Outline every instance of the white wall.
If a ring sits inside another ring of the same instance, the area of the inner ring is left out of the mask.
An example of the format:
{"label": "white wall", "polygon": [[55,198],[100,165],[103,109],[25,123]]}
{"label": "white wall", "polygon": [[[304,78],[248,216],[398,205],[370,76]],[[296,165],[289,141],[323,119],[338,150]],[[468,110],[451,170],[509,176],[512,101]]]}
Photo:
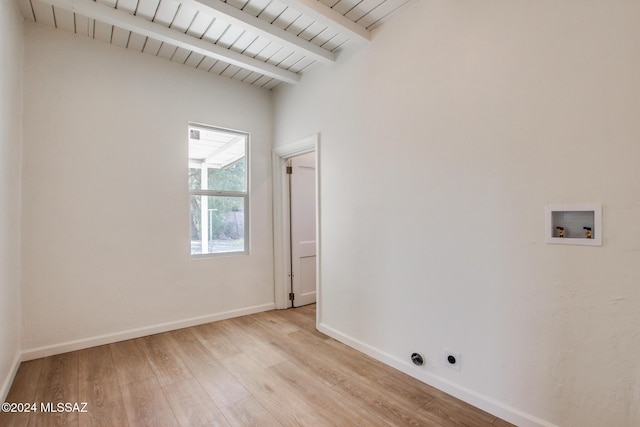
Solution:
{"label": "white wall", "polygon": [[20,192],[22,125],[22,71],[24,46],[22,28],[22,19],[14,1],[0,2],[0,402],[4,400],[17,366],[20,347],[20,214],[21,199]]}
{"label": "white wall", "polygon": [[[330,334],[519,425],[625,426],[640,425],[640,295],[640,119],[640,3],[629,0],[577,0],[521,2],[495,0],[487,1],[418,1],[379,29],[368,47],[341,57],[337,66],[319,68],[305,75],[300,86],[277,88],[275,100],[275,144],[285,144],[317,131],[321,132],[321,328]],[[544,244],[544,205],[560,203],[603,203],[605,240],[602,247],[558,246]],[[462,368],[459,373],[441,364],[443,346],[462,353]],[[408,359],[412,351],[422,351],[429,361],[424,368],[413,368]]]}
{"label": "white wall", "polygon": [[[25,24],[25,108],[23,208],[24,332],[23,349],[27,358],[126,337],[128,331],[136,335],[179,326],[192,319],[203,321],[274,307],[271,187],[272,110],[270,92],[166,61],[33,24]],[[187,181],[187,125],[191,121],[245,131],[251,133],[251,255],[190,260],[189,254],[189,199]]]}

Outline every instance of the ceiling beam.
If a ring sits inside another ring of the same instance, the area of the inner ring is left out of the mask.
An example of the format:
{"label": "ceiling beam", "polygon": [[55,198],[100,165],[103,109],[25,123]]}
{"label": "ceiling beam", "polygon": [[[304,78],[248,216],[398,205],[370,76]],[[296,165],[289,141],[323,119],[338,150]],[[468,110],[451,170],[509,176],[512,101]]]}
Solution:
{"label": "ceiling beam", "polygon": [[368,42],[371,40],[371,32],[357,24],[338,12],[317,0],[278,0],[279,2],[299,11],[313,19],[330,27],[337,28],[353,39]]}
{"label": "ceiling beam", "polygon": [[181,3],[193,7],[206,14],[216,17],[256,35],[265,37],[293,50],[298,51],[315,60],[325,63],[331,63],[335,62],[335,54],[329,51],[303,39],[292,33],[277,27],[264,20],[258,18],[228,4],[219,0],[180,0]]}
{"label": "ceiling beam", "polygon": [[294,84],[298,83],[300,79],[299,75],[272,65],[181,32],[113,8],[90,0],[39,0],[45,3],[79,14],[164,42],[201,54],[208,57],[226,62],[287,83]]}

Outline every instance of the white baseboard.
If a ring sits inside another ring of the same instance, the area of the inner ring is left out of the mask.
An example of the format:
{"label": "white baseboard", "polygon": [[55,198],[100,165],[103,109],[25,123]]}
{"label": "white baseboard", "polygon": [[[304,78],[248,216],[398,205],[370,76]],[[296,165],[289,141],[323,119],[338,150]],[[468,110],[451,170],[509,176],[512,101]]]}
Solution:
{"label": "white baseboard", "polygon": [[5,402],[9,391],[19,367],[21,362],[21,355],[19,352],[14,358],[9,372],[2,385],[0,389],[0,402]]}
{"label": "white baseboard", "polygon": [[275,303],[269,303],[225,312],[170,322],[103,335],[46,346],[36,348],[22,351],[21,356],[21,362],[68,352],[117,342],[170,331],[212,322],[256,313],[275,309]]}
{"label": "white baseboard", "polygon": [[558,427],[558,426],[493,399],[456,384],[442,377],[419,370],[408,362],[391,355],[351,337],[340,332],[320,322],[318,326],[319,331],[363,353],[446,393],[500,418],[521,427]]}

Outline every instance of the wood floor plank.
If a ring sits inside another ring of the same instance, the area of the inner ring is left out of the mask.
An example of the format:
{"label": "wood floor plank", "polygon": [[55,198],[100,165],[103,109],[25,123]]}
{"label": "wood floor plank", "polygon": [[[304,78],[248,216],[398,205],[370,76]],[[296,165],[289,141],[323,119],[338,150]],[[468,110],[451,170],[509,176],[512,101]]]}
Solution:
{"label": "wood floor plank", "polygon": [[307,315],[307,316],[315,318],[316,316],[316,304],[314,303],[298,307],[295,308],[295,311],[299,312],[299,313]]}
{"label": "wood floor plank", "polygon": [[[428,419],[429,419],[432,424],[442,427],[469,427],[465,424],[461,424],[456,420],[450,417],[446,414],[441,413],[428,410],[422,411],[421,409],[420,414]],[[493,424],[484,424],[484,426],[491,425]]]}
{"label": "wood floor plank", "polygon": [[316,329],[316,321],[315,316],[310,316],[300,312],[295,309],[290,309],[288,310],[276,310],[272,312],[275,316],[279,317],[285,321],[296,325],[299,329],[304,330],[321,339],[329,338],[327,336]]}
{"label": "wood floor plank", "polygon": [[262,367],[269,367],[287,360],[286,355],[277,348],[270,345],[262,339],[250,333],[250,330],[257,326],[258,322],[254,321],[250,323],[237,321],[236,319],[233,319],[222,322],[222,327],[228,337],[233,337],[234,343],[241,349],[243,353],[251,358]]}
{"label": "wood floor plank", "polygon": [[[274,333],[278,333],[284,335],[294,332],[298,331],[300,328],[296,325],[290,321],[283,319],[277,315],[272,311],[268,312],[263,312],[251,315],[251,317],[260,322],[265,326],[272,330]],[[279,311],[287,311],[285,310],[276,310]]]}
{"label": "wood floor plank", "polygon": [[368,410],[362,407],[334,392],[331,387],[320,381],[301,367],[292,362],[285,362],[269,368],[270,371],[289,384],[308,404],[340,426],[374,426],[389,425],[381,419],[375,416]]}
{"label": "wood floor plank", "polygon": [[263,406],[252,397],[250,397],[221,408],[221,411],[230,424],[235,427],[244,427],[248,426],[263,427],[280,427],[281,425]]}
{"label": "wood floor plank", "polygon": [[7,396],[6,402],[25,402],[32,401],[35,397],[37,391],[36,387],[40,376],[45,359],[37,359],[29,361],[22,362],[19,367],[10,390]]}
{"label": "wood floor plank", "polygon": [[[338,353],[344,358],[350,369],[362,376],[368,376],[368,371],[373,371],[377,373],[394,375],[400,372],[397,370],[381,362],[370,357],[365,354],[338,341],[325,335],[322,343],[331,348],[332,352]],[[302,336],[299,338],[306,340],[309,338]],[[368,361],[365,364],[361,363],[363,359]]]}
{"label": "wood floor plank", "polygon": [[129,426],[144,427],[154,427],[161,426],[165,427],[180,426],[170,407],[168,402],[156,378],[152,377],[138,382],[128,383],[121,385],[121,389]]}
{"label": "wood floor plank", "polygon": [[[30,402],[35,403],[35,399],[39,377],[44,363],[44,358],[21,363],[5,402],[16,403],[21,403]],[[20,412],[10,413],[0,412],[0,426],[13,427],[25,427],[29,424],[30,412]]]}
{"label": "wood floor plank", "polygon": [[391,395],[378,387],[361,378],[351,378],[333,388],[346,398],[354,401],[360,406],[368,410],[391,425],[404,425],[418,426],[425,425],[427,426],[436,424],[431,419],[415,411],[412,403],[404,401],[401,399],[396,399]]}
{"label": "wood floor plank", "polygon": [[124,427],[128,426],[124,405],[116,371],[109,346],[100,346],[78,351],[79,367],[79,394],[82,401],[87,403],[88,412],[79,414],[79,426],[103,426]]}
{"label": "wood floor plank", "polygon": [[220,360],[224,358],[240,354],[242,351],[234,343],[233,337],[229,337],[224,330],[222,322],[215,322],[197,326],[191,328],[192,332],[215,357]]}
{"label": "wood floor plank", "polygon": [[317,377],[329,385],[334,385],[339,383],[350,377],[353,374],[341,366],[328,363],[315,353],[313,348],[304,345],[300,345],[288,336],[282,336],[278,334],[274,334],[270,329],[257,322],[247,330],[258,339],[267,340],[268,343],[287,355],[291,359],[313,372]]}
{"label": "wood floor plank", "polygon": [[[59,403],[73,403],[80,402],[79,396],[78,379],[78,352],[71,352],[49,357],[44,359],[41,373],[39,377],[35,401],[38,405],[42,403],[46,404],[50,404],[54,407]],[[30,425],[34,425],[46,427],[51,426],[63,426],[78,421],[78,412],[44,412],[39,409],[38,412],[30,415]]]}
{"label": "wood floor plank", "polygon": [[232,322],[241,326],[253,324],[256,320],[251,316],[253,315],[249,315],[245,316],[242,316],[229,319],[219,322],[223,324],[230,322]]}
{"label": "wood floor plank", "polygon": [[492,424],[496,417],[450,396],[448,400],[434,399],[418,409],[419,413],[438,420],[444,425],[449,425],[475,427],[485,426],[488,424]]}
{"label": "wood floor plank", "polygon": [[185,365],[171,341],[168,334],[160,334],[148,336],[143,338],[143,346],[152,369],[160,385],[163,386],[186,380],[192,378],[193,374]]}
{"label": "wood floor plank", "polygon": [[143,340],[140,338],[114,343],[109,345],[120,385],[145,380],[155,376],[148,359],[142,346]]}
{"label": "wood floor plank", "polygon": [[184,427],[199,426],[216,426],[224,427],[230,425],[210,397],[197,380],[193,379],[183,381],[171,384],[163,387],[164,393],[179,424]]}
{"label": "wood floor plank", "polygon": [[251,395],[237,380],[208,350],[195,336],[192,332],[192,329],[182,329],[168,334],[178,352],[188,368],[196,374],[196,379],[219,408],[246,398]]}
{"label": "wood floor plank", "polygon": [[283,426],[321,426],[336,425],[324,417],[300,398],[293,389],[284,382],[270,373],[245,354],[241,354],[222,360],[223,365],[251,392],[252,396],[266,408]]}
{"label": "wood floor plank", "polygon": [[376,375],[381,373],[388,369],[391,373],[396,371],[383,364],[370,358],[363,354],[352,349],[349,351],[347,347],[343,345],[335,346],[328,345],[324,340],[320,340],[315,336],[304,330],[300,330],[288,335],[289,339],[306,347],[325,362],[332,365],[341,366],[344,370],[348,372],[348,376],[358,375],[367,377],[371,375]]}
{"label": "wood floor plank", "polygon": [[514,425],[508,422],[496,417],[492,424],[492,426],[499,427],[514,427]]}

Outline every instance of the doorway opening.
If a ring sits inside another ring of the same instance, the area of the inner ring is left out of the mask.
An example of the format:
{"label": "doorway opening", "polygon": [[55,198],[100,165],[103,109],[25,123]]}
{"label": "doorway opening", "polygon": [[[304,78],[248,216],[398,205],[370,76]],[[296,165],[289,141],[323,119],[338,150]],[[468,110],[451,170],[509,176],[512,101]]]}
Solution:
{"label": "doorway opening", "polygon": [[276,148],[273,152],[274,204],[274,244],[275,304],[278,309],[296,307],[317,302],[320,306],[320,242],[318,237],[320,233],[319,224],[319,134],[308,137],[287,145]]}
{"label": "doorway opening", "polygon": [[287,162],[286,172],[288,177],[289,201],[290,268],[291,290],[289,296],[292,308],[311,304],[316,302],[316,196],[315,188],[316,170],[316,153],[314,151],[289,158]]}

